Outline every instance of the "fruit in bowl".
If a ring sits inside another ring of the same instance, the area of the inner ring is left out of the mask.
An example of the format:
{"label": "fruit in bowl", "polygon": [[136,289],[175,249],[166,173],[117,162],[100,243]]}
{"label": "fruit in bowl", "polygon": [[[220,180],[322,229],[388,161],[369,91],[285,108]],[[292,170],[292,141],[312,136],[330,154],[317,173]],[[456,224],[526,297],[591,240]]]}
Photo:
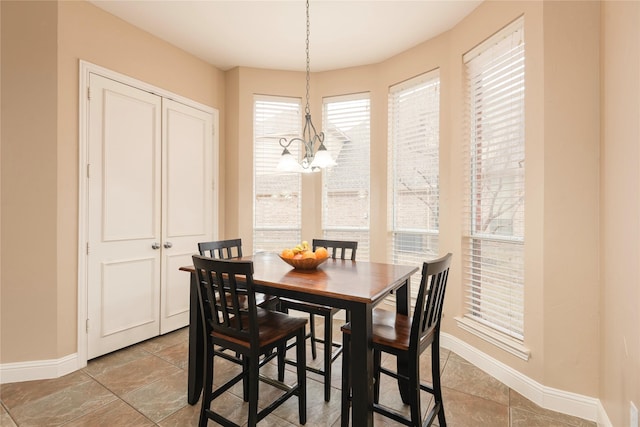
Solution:
{"label": "fruit in bowl", "polygon": [[328,259],[328,252],[326,248],[320,247],[313,251],[311,250],[307,241],[304,241],[292,248],[286,248],[282,250],[279,256],[284,261],[296,269],[303,270],[312,270],[317,268],[321,264]]}

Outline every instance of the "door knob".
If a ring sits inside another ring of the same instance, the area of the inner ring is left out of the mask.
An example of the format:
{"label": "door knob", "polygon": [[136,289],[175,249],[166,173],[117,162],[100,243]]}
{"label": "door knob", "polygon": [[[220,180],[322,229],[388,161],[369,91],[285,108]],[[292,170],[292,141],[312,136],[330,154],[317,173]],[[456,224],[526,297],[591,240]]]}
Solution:
{"label": "door knob", "polygon": [[154,242],[151,247],[152,247],[152,249],[156,250],[160,248],[160,247],[159,243],[155,242]]}
{"label": "door knob", "polygon": [[164,245],[165,249],[166,247],[167,249],[172,247],[172,243],[170,242],[165,242]]}

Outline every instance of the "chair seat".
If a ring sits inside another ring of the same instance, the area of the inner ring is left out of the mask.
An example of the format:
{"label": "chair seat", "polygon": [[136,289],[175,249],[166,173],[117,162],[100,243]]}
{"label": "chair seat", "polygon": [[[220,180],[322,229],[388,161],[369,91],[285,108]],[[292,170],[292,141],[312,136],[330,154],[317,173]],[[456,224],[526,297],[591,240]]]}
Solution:
{"label": "chair seat", "polygon": [[[298,329],[304,328],[308,320],[301,318],[297,318],[281,313],[263,309],[257,308],[259,332],[259,344],[260,348],[270,347],[275,343],[284,338],[295,335]],[[250,342],[242,337],[231,337],[228,335],[216,333],[214,330],[211,334],[217,344],[235,348],[237,346],[248,349],[250,346]],[[248,318],[245,314],[241,316],[243,329],[248,328],[249,324]]]}
{"label": "chair seat", "polygon": [[[408,350],[410,343],[410,334],[412,321],[411,317],[384,309],[376,308],[372,314],[372,327],[373,343],[379,345],[400,350]],[[351,324],[346,324],[341,328],[344,334],[351,334]]]}

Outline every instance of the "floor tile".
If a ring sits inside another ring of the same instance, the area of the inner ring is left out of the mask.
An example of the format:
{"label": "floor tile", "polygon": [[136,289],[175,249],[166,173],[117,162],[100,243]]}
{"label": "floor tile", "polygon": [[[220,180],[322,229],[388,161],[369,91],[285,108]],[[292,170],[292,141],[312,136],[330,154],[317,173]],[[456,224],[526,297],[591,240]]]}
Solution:
{"label": "floor tile", "polygon": [[147,356],[108,370],[101,374],[95,376],[95,379],[118,395],[122,395],[172,374],[181,371],[179,368],[153,355]]}
{"label": "floor tile", "polygon": [[121,398],[134,408],[151,420],[157,422],[167,417],[187,405],[187,372],[181,370],[123,395]]}
{"label": "floor tile", "polygon": [[195,405],[186,405],[181,409],[173,413],[173,414],[162,420],[157,424],[161,427],[197,427],[200,413],[200,401]]}
{"label": "floor tile", "polygon": [[[510,407],[516,411],[512,411],[512,425],[520,427],[529,425],[521,420],[534,423],[539,419],[545,419],[549,422],[549,420],[556,420],[561,423],[560,426],[592,427],[596,427],[596,423],[579,418],[542,408],[513,390],[510,390]],[[532,426],[537,426],[537,424],[532,424]],[[535,413],[536,417],[531,416]]]}
{"label": "floor tile", "polygon": [[103,374],[107,371],[118,367],[133,361],[149,356],[151,354],[138,346],[131,346],[115,352],[113,352],[108,354],[88,361],[87,365],[84,369],[85,372],[92,376]]}
{"label": "floor tile", "polygon": [[188,340],[188,328],[182,328],[170,333],[153,338],[138,344],[139,347],[151,353],[156,353],[174,345],[178,344],[183,343]]}
{"label": "floor tile", "polygon": [[105,405],[94,411],[65,424],[64,427],[151,427],[155,425],[152,421],[148,419],[126,403],[119,399]]}
{"label": "floor tile", "polygon": [[155,353],[156,356],[182,369],[188,369],[188,341],[185,340],[179,343],[163,349]]}
{"label": "floor tile", "polygon": [[449,388],[494,401],[505,406],[509,404],[509,388],[494,378],[457,355],[451,354],[446,363],[446,368],[442,375],[442,384]]}
{"label": "floor tile", "polygon": [[65,388],[35,400],[10,409],[11,414],[18,426],[50,426],[59,425],[89,413],[117,399],[115,395],[99,384],[93,381],[88,381]]}
{"label": "floor tile", "polygon": [[6,410],[3,405],[0,405],[0,426],[5,427],[15,427],[16,425],[10,415]]}
{"label": "floor tile", "polygon": [[[474,395],[443,387],[443,399],[447,426],[452,427],[468,427],[472,426],[509,427],[509,419],[508,406],[496,402],[492,400],[482,398]],[[439,425],[436,421],[435,425]]]}
{"label": "floor tile", "polygon": [[91,381],[91,378],[82,371],[76,371],[59,378],[4,384],[0,385],[0,398],[9,411],[18,406],[34,401],[70,387]]}

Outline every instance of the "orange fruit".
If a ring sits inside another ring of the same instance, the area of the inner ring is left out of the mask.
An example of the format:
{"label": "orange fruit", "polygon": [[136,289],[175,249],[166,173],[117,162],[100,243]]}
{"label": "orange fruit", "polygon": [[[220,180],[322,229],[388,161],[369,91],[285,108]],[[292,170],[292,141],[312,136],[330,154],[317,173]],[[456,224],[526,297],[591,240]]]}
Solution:
{"label": "orange fruit", "polygon": [[311,258],[315,259],[316,257],[316,255],[311,251],[305,251],[304,253],[303,251],[302,258],[304,259]]}
{"label": "orange fruit", "polygon": [[292,250],[290,249],[283,249],[281,253],[282,258],[289,259],[293,258],[294,256],[294,254]]}
{"label": "orange fruit", "polygon": [[323,259],[328,257],[328,252],[326,248],[322,247],[318,247],[315,252],[315,258],[318,259]]}
{"label": "orange fruit", "polygon": [[294,259],[302,259],[303,255],[302,257],[302,253],[298,253],[294,255],[293,258]]}

